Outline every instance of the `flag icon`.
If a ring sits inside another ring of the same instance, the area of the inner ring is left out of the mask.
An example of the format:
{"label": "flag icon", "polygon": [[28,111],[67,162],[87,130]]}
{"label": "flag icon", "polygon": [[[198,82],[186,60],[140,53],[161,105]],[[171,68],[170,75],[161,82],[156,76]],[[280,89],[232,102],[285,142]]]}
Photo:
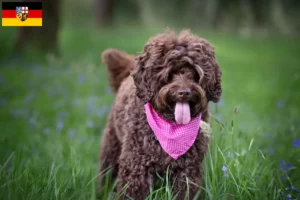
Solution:
{"label": "flag icon", "polygon": [[2,26],[42,26],[42,2],[2,2]]}

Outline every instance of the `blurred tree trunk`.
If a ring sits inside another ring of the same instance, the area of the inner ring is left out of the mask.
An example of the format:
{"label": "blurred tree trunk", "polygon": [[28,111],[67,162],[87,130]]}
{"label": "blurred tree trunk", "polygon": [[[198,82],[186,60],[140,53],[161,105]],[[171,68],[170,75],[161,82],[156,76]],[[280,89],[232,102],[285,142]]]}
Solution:
{"label": "blurred tree trunk", "polygon": [[157,19],[161,16],[157,13],[159,12],[157,10],[155,15],[155,9],[153,5],[153,0],[151,3],[151,0],[137,0],[138,5],[139,9],[139,17],[143,25],[146,27],[162,26],[161,23],[163,23],[165,19],[161,18],[160,17],[160,20]]}
{"label": "blurred tree trunk", "polygon": [[286,14],[284,9],[283,2],[282,0],[273,0],[270,6],[271,13],[271,19],[272,23],[275,28],[276,29],[281,33],[285,34],[289,34],[291,32],[289,24],[287,20],[286,19]]}
{"label": "blurred tree trunk", "polygon": [[48,52],[50,51],[54,53],[58,53],[58,33],[60,22],[59,12],[60,10],[60,0],[51,0],[46,1],[38,0],[24,0],[24,2],[43,2],[43,22],[42,27],[20,27],[19,30],[16,41],[15,48],[16,51],[21,51],[28,47],[35,48],[43,52]]}
{"label": "blurred tree trunk", "polygon": [[101,26],[111,26],[113,22],[114,4],[114,0],[96,0],[96,13],[97,23]]}
{"label": "blurred tree trunk", "polygon": [[205,12],[204,10],[206,20],[210,28],[216,28],[219,9],[219,1],[217,0],[208,0],[206,1]]}

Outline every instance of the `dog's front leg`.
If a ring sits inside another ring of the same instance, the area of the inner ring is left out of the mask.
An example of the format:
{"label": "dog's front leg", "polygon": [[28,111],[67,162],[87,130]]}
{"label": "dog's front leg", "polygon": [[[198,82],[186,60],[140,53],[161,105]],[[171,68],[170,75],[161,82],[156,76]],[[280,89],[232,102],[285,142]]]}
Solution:
{"label": "dog's front leg", "polygon": [[192,200],[198,191],[199,191],[201,182],[201,169],[199,166],[195,167],[191,167],[187,167],[178,171],[177,170],[177,174],[173,179],[173,195],[176,195],[176,199],[179,200],[184,200],[186,196],[188,200]]}
{"label": "dog's front leg", "polygon": [[147,156],[137,155],[132,154],[127,157],[123,155],[124,156],[121,155],[119,162],[119,169],[117,183],[117,189],[119,193],[123,191],[122,199],[126,199],[127,196],[136,200],[144,200],[149,192],[150,187],[153,180],[153,176],[150,172],[148,167],[146,166]]}

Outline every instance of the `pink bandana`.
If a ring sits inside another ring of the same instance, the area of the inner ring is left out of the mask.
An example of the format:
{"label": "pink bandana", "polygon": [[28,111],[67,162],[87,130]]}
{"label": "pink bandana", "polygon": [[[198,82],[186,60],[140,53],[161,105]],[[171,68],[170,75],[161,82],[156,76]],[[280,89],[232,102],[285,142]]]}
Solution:
{"label": "pink bandana", "polygon": [[194,143],[199,132],[201,119],[201,115],[191,120],[186,124],[178,124],[174,122],[169,122],[165,120],[157,114],[148,102],[145,106],[146,114],[148,123],[156,136],[157,139],[164,150],[167,153],[173,158],[176,159],[187,152]]}

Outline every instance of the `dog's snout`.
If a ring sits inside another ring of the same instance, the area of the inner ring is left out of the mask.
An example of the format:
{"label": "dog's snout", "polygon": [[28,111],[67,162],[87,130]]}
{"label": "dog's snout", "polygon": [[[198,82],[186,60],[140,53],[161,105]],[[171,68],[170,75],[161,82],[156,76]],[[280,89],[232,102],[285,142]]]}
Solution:
{"label": "dog's snout", "polygon": [[188,96],[189,94],[190,96],[191,90],[189,89],[179,89],[177,92],[179,96],[184,97]]}

